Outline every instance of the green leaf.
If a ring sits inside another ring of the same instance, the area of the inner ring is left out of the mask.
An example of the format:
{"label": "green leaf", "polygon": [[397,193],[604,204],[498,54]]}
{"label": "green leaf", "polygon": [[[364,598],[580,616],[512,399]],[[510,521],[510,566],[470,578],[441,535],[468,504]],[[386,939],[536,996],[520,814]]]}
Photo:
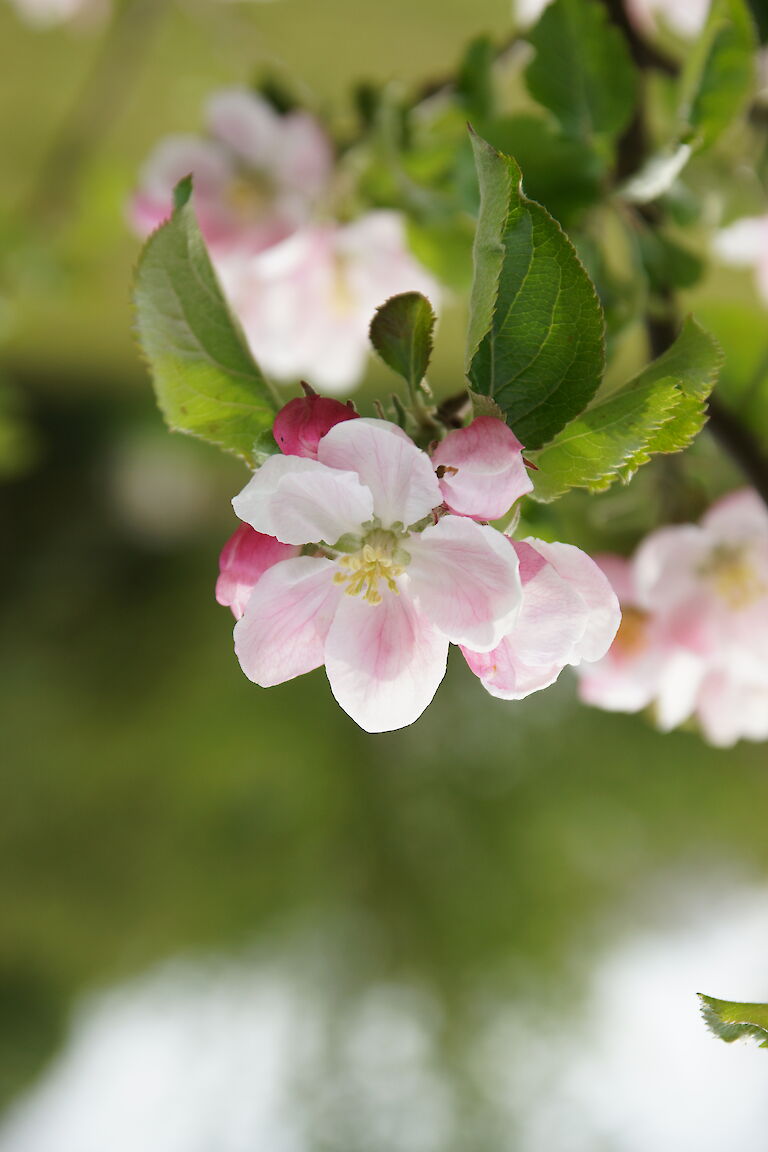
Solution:
{"label": "green leaf", "polygon": [[589,140],[597,136],[617,136],[631,119],[636,96],[636,80],[634,67],[624,35],[610,20],[605,6],[597,0],[556,0],[545,11],[541,19],[528,37],[537,54],[526,70],[526,82],[532,96],[556,115],[566,135]]}
{"label": "green leaf", "polygon": [[716,1037],[729,1043],[742,1038],[751,1037],[759,1041],[759,1047],[768,1047],[768,1004],[725,1001],[699,993],[702,1015],[706,1024]]}
{"label": "green leaf", "polygon": [[272,424],[276,407],[271,391],[249,351],[244,336],[228,308],[212,266],[191,205],[192,182],[187,177],[175,188],[173,216],[148,239],[139,261],[134,286],[138,338],[151,372],[158,402],[170,428],[205,439],[253,464],[256,441]]}
{"label": "green leaf", "polygon": [[384,362],[404,379],[412,391],[420,385],[426,373],[432,353],[435,316],[429,300],[418,292],[410,292],[393,296],[377,309],[370,326],[370,341]]}
{"label": "green leaf", "polygon": [[705,402],[715,382],[721,362],[721,354],[716,341],[689,317],[674,344],[635,378],[605,398],[601,399],[564,429],[544,449],[530,455],[539,470],[534,477],[534,498],[547,503],[575,487],[598,491],[606,489],[617,479],[628,482],[636,470],[654,454],[678,452],[689,445],[706,420]]}
{"label": "green leaf", "polygon": [[706,26],[690,55],[682,79],[682,117],[694,134],[699,148],[710,146],[743,110],[755,87],[755,53],[757,46],[755,27],[748,7],[744,0],[713,0]]}
{"label": "green leaf", "polygon": [[456,84],[457,94],[468,114],[473,119],[490,117],[493,113],[495,102],[493,76],[493,67],[496,53],[492,42],[488,36],[479,36],[470,42],[459,67]]}
{"label": "green leaf", "polygon": [[514,160],[497,152],[481,138],[472,136],[481,194],[481,204],[474,250],[475,268],[470,310],[467,362],[467,374],[474,392],[491,397],[526,448],[540,448],[586,407],[601,382],[604,363],[603,316],[595,291],[570,241],[545,209],[523,195],[520,170]]}

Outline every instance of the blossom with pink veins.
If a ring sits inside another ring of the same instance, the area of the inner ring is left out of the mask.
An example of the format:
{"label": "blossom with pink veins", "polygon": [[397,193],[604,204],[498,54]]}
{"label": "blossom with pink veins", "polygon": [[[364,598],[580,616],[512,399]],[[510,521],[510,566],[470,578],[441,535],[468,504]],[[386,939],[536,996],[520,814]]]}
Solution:
{"label": "blossom with pink veins", "polygon": [[439,303],[439,286],[409,251],[403,217],[397,212],[377,209],[347,224],[329,223],[308,225],[256,257],[241,251],[232,253],[232,260],[220,261],[217,269],[254,354],[265,371],[280,381],[308,377],[325,392],[338,393],[355,386],[363,375],[369,352],[368,330],[376,308],[390,296],[413,290],[426,295],[436,307]]}
{"label": "blossom with pink veins", "polygon": [[715,254],[723,263],[754,268],[758,292],[764,303],[768,304],[768,214],[760,216],[743,217],[732,222],[716,234],[713,241],[713,249]]}
{"label": "blossom with pink veins", "polygon": [[130,204],[130,219],[139,236],[146,236],[167,219],[171,212],[174,186],[191,173],[194,181],[194,207],[205,239],[215,260],[234,251],[240,256],[257,253],[287,238],[307,220],[329,188],[333,167],[332,145],[320,122],[303,110],[280,114],[258,93],[244,89],[227,89],[214,94],[206,105],[207,136],[175,135],[160,141],[140,172],[139,187]]}
{"label": "blossom with pink veins", "polygon": [[493,650],[515,622],[522,598],[517,555],[506,537],[489,526],[441,511],[442,494],[431,460],[394,424],[374,418],[338,422],[319,442],[316,459],[281,455],[268,458],[233,502],[237,515],[259,532],[301,550],[303,554],[277,562],[259,578],[235,627],[235,649],[246,676],[263,687],[280,683],[324,665],[336,701],[366,731],[379,733],[412,724],[428,705],[444,675],[449,641],[481,652]]}
{"label": "blossom with pink veins", "polygon": [[604,565],[622,601],[625,619],[606,660],[581,671],[581,696],[586,702],[612,710],[638,711],[653,703],[660,728],[668,731],[695,716],[706,739],[719,746],[732,745],[738,738],[768,739],[768,512],[755,492],[743,489],[717,502],[697,525],[678,525],[657,530],[644,541],[630,562],[611,557]]}

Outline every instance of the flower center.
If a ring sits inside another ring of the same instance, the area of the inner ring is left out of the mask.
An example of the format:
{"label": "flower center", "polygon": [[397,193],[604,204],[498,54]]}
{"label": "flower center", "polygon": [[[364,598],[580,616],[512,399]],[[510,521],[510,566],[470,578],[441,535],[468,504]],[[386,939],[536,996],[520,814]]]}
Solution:
{"label": "flower center", "polygon": [[232,210],[243,223],[258,221],[270,210],[275,198],[275,190],[269,179],[263,174],[253,171],[234,177],[227,190],[227,199]]}
{"label": "flower center", "polygon": [[339,569],[334,576],[334,582],[340,585],[346,585],[345,592],[349,595],[362,595],[367,602],[373,605],[381,603],[382,595],[379,589],[379,581],[383,582],[390,591],[399,594],[396,578],[403,574],[409,559],[408,555],[400,546],[394,533],[376,529],[367,536],[360,549],[353,553],[341,557],[338,561]]}
{"label": "flower center", "polygon": [[614,649],[619,651],[623,655],[629,657],[637,655],[646,646],[648,617],[647,613],[635,607],[623,607],[621,621],[614,642]]}
{"label": "flower center", "polygon": [[726,603],[728,607],[736,611],[746,608],[768,593],[768,587],[759,577],[750,561],[747,548],[737,545],[724,544],[715,548],[711,555],[702,567],[701,574],[710,581],[716,592]]}

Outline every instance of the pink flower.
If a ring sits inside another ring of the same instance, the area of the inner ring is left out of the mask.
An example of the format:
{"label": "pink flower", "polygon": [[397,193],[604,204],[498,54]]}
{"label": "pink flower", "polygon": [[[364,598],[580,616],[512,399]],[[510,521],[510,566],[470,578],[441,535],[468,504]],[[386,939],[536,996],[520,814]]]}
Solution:
{"label": "pink flower", "polygon": [[617,631],[621,617],[618,600],[607,578],[594,561],[575,546],[530,538],[511,544],[517,554],[523,590],[522,605],[518,616],[499,644],[491,651],[479,653],[463,645],[462,650],[469,665],[491,695],[508,700],[517,700],[552,684],[565,666],[600,660],[608,650]]}
{"label": "pink flower", "polygon": [[177,135],[160,142],[144,166],[129,215],[137,232],[144,237],[170,216],[173,189],[180,179],[192,173],[194,180],[194,204],[203,234],[215,259],[231,251],[257,253],[283,240],[304,223],[328,187],[334,162],[330,142],[322,127],[312,116],[300,111],[280,115],[259,95],[243,88],[218,92],[207,104],[208,137]]}
{"label": "pink flower", "polygon": [[743,217],[733,222],[719,232],[714,238],[713,245],[715,254],[726,264],[750,266],[754,268],[759,295],[764,302],[768,304],[768,215],[753,217]]}
{"label": "pink flower", "polygon": [[581,696],[586,701],[611,710],[637,711],[653,703],[659,726],[668,730],[695,716],[707,740],[724,747],[740,738],[761,739],[768,736],[768,512],[754,491],[746,490],[734,493],[715,504],[697,525],[677,525],[654,532],[643,542],[631,562],[612,561],[614,583],[625,607],[623,625],[607,658],[581,674]]}
{"label": "pink flower", "polygon": [[358,414],[351,408],[334,399],[310,394],[290,400],[275,417],[273,435],[283,454],[317,459],[319,442],[336,423],[358,418]]}
{"label": "pink flower", "polygon": [[451,514],[436,516],[443,497],[430,460],[398,427],[385,421],[362,419],[339,422],[319,441],[316,460],[292,455],[269,457],[233,502],[237,514],[259,532],[305,552],[272,565],[259,579],[235,628],[235,649],[246,676],[266,688],[324,665],[336,701],[360,726],[371,733],[395,729],[412,723],[429,704],[445,672],[448,642],[462,644],[477,652],[492,651],[511,627],[519,611],[521,592],[517,555],[505,537],[492,528]]}
{"label": "pink flower", "polygon": [[522,458],[522,445],[503,421],[490,417],[478,417],[468,427],[450,432],[433,452],[433,463],[438,466],[441,491],[447,507],[453,512],[480,520],[494,520],[503,516],[521,496],[531,491],[533,486]]}
{"label": "pink flower", "polygon": [[300,551],[297,547],[284,544],[272,537],[256,532],[247,524],[241,524],[225,545],[221,553],[219,562],[220,572],[216,585],[215,594],[218,604],[230,607],[237,620],[242,616],[252,591],[261,576],[273,565],[290,557],[298,555]]}
{"label": "pink flower", "polygon": [[364,372],[369,351],[368,330],[375,309],[389,296],[411,290],[421,291],[436,305],[439,299],[437,284],[409,253],[402,216],[393,211],[374,211],[346,225],[329,224],[306,227],[256,257],[240,252],[230,261],[220,262],[219,272],[256,358],[267,373],[281,380],[308,379],[327,392],[343,392],[358,383]]}

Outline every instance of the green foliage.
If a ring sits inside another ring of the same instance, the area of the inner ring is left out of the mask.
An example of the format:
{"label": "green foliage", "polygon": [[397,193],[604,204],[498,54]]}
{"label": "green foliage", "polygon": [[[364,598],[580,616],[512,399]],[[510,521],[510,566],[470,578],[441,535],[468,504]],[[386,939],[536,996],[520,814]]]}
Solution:
{"label": "green foliage", "polygon": [[711,145],[742,112],[755,86],[755,52],[757,43],[754,24],[745,0],[713,0],[705,29],[690,55],[682,79],[682,117],[694,135],[697,145],[702,148]]}
{"label": "green foliage", "polygon": [[474,392],[491,397],[503,412],[506,420],[527,448],[537,449],[547,442],[589,403],[601,382],[604,360],[602,312],[593,287],[568,238],[544,208],[526,198],[522,191],[520,170],[514,160],[497,152],[485,140],[472,136],[481,194],[481,205],[474,251],[475,272],[471,300],[466,372]]}
{"label": "green foliage", "polygon": [[760,1047],[768,1047],[768,1004],[725,1001],[699,993],[702,1015],[707,1025],[714,1035],[726,1042],[732,1042],[739,1039],[751,1037],[758,1041]]}
{"label": "green foliage", "polygon": [[468,114],[473,119],[490,117],[493,113],[495,103],[493,77],[493,67],[495,56],[495,47],[488,36],[480,36],[470,42],[459,67],[457,82],[457,94]]}
{"label": "green foliage", "polygon": [[556,0],[546,10],[528,38],[537,53],[525,72],[527,84],[532,97],[555,114],[567,135],[588,140],[601,136],[612,137],[618,135],[627,124],[632,114],[636,93],[636,77],[627,44],[620,30],[611,23],[605,6],[595,0]]}
{"label": "green foliage", "polygon": [[667,351],[627,384],[595,404],[565,428],[543,450],[531,455],[539,470],[535,475],[534,498],[544,502],[552,501],[574,487],[598,491],[608,488],[617,478],[627,483],[636,470],[656,453],[674,453],[688,446],[706,421],[705,401],[715,383],[721,360],[718,344],[690,317],[675,342]]}
{"label": "green foliage", "polygon": [[436,318],[429,300],[418,292],[408,292],[392,297],[377,309],[370,326],[370,341],[383,361],[404,379],[412,392],[420,385],[426,374],[433,348],[433,332]]}
{"label": "green foliage", "polygon": [[249,351],[244,338],[225,301],[196,221],[191,203],[192,183],[188,177],[176,187],[174,214],[147,241],[137,268],[134,289],[138,338],[151,372],[159,404],[170,429],[198,436],[253,463],[255,442],[272,424],[276,406],[269,387]]}

